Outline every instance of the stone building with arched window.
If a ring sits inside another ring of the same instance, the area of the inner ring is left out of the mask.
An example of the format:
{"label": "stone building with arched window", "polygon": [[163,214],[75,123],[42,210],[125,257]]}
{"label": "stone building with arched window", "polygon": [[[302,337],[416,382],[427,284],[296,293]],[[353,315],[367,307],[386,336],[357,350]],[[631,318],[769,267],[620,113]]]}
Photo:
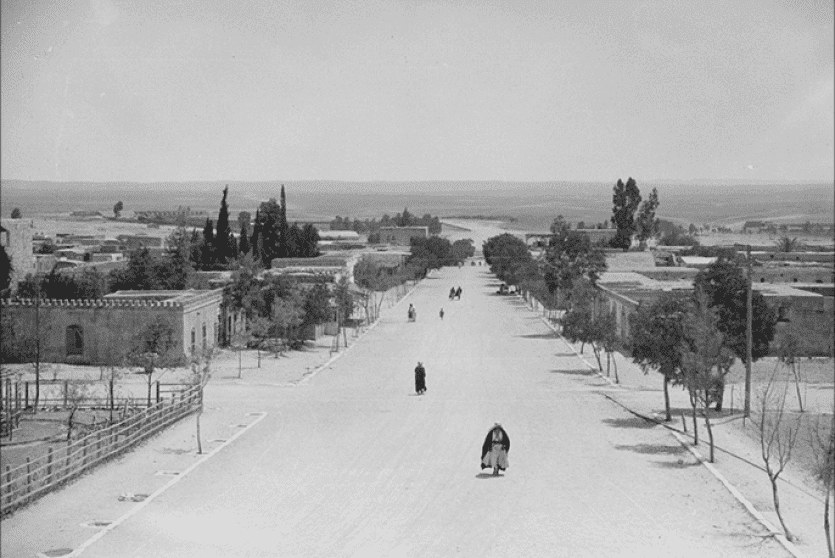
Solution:
{"label": "stone building with arched window", "polygon": [[4,300],[0,304],[5,319],[10,319],[12,339],[3,339],[4,343],[17,343],[30,346],[39,335],[43,361],[100,365],[121,365],[128,352],[138,345],[138,340],[144,330],[156,322],[166,323],[173,332],[174,350],[186,357],[197,351],[215,347],[219,335],[222,289],[209,290],[161,291],[119,291],[97,300],[44,300],[18,299]]}

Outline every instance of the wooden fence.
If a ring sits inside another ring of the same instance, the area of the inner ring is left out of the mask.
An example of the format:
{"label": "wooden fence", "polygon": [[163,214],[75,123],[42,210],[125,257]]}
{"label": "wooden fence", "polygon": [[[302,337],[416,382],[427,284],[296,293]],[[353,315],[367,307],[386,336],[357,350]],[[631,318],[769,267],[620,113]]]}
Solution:
{"label": "wooden fence", "polygon": [[163,400],[122,421],[88,435],[74,442],[68,442],[65,447],[55,451],[50,447],[47,453],[34,459],[26,458],[26,463],[13,468],[7,465],[0,481],[0,515],[4,515],[35,500],[55,488],[134,446],[169,425],[198,410],[202,405],[202,391],[199,386],[175,394],[168,400]]}

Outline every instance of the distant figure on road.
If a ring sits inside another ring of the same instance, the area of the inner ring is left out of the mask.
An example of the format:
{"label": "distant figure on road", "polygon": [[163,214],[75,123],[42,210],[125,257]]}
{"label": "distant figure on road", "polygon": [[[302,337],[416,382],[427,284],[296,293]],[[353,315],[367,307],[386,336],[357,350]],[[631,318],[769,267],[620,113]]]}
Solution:
{"label": "distant figure on road", "polygon": [[416,311],[412,304],[410,304],[409,307],[407,314],[409,321],[415,321],[416,319]]}
{"label": "distant figure on road", "polygon": [[425,380],[426,376],[426,372],[422,362],[419,361],[415,369],[415,389],[417,394],[421,395],[426,392],[426,385]]}
{"label": "distant figure on road", "polygon": [[481,469],[493,468],[493,475],[498,476],[500,471],[506,470],[508,466],[508,455],[510,447],[510,438],[499,423],[495,423],[487,435],[482,446],[481,463]]}
{"label": "distant figure on road", "polygon": [[456,294],[456,290],[455,287],[451,287],[449,295],[449,300],[453,300]]}
{"label": "distant figure on road", "polygon": [[444,316],[444,312],[443,308],[441,308],[439,314],[441,320],[443,320]]}
{"label": "distant figure on road", "polygon": [[455,298],[460,300],[461,296],[462,290],[460,286],[458,286],[455,292]]}

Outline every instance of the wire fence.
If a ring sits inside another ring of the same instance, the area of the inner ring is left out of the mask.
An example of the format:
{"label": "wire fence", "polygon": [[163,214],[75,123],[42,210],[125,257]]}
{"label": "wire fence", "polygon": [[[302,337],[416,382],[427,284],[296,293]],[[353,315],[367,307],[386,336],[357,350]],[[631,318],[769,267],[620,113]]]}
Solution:
{"label": "wire fence", "polygon": [[198,385],[171,395],[170,399],[164,399],[122,421],[94,432],[76,441],[69,441],[65,447],[56,451],[50,446],[47,453],[35,458],[26,457],[26,463],[13,468],[7,465],[0,481],[0,515],[5,515],[32,502],[50,491],[111,458],[131,448],[171,424],[200,409],[202,405],[202,390]]}

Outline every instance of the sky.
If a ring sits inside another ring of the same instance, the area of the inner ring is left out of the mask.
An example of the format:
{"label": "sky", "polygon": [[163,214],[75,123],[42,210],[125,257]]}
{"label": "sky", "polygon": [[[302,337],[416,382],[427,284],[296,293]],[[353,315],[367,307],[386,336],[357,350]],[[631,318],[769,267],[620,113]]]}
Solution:
{"label": "sky", "polygon": [[632,0],[383,1],[293,0],[103,0],[52,2],[2,0],[0,11],[2,54],[0,130],[0,178],[69,181],[317,180],[372,181],[455,180],[545,181],[611,181],[630,175],[642,179],[733,179],[832,181],[835,170],[833,2],[829,0]]}

